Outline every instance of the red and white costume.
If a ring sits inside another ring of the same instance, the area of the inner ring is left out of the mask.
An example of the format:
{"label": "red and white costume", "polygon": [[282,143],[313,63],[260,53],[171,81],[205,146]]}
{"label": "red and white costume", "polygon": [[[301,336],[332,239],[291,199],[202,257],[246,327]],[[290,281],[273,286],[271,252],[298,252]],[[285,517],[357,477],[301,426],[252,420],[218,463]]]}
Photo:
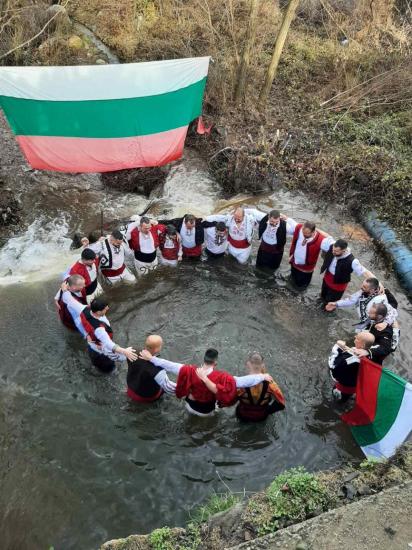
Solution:
{"label": "red and white costume", "polygon": [[84,278],[86,285],[85,289],[88,303],[89,303],[95,298],[100,295],[103,291],[97,279],[98,267],[98,256],[94,263],[90,266],[83,263],[81,259],[71,266],[66,272],[63,277],[63,280],[65,280],[70,276],[76,274],[80,275]]}
{"label": "red and white costume", "polygon": [[182,245],[181,239],[179,235],[174,239],[169,237],[166,232],[162,232],[159,236],[160,264],[165,265],[176,267],[178,264],[179,259],[181,259],[183,254]]}
{"label": "red and white costume", "polygon": [[150,227],[149,233],[144,233],[140,230],[140,226],[134,227],[130,232],[130,236],[128,240],[129,246],[134,252],[135,259],[134,260],[136,271],[138,275],[143,275],[155,269],[158,264],[156,253],[157,249],[159,246],[159,233],[165,230],[167,228],[161,224],[158,224]]}
{"label": "red and white costume", "polygon": [[119,247],[112,245],[108,235],[108,237],[86,246],[95,252],[99,259],[99,266],[100,272],[104,277],[107,283],[111,285],[116,284],[122,281],[129,283],[135,283],[136,279],[126,266],[125,261],[125,252],[126,246],[123,242]]}
{"label": "red and white costume", "polygon": [[260,221],[266,214],[256,209],[245,209],[244,219],[240,224],[236,223],[233,214],[221,215],[211,215],[206,218],[207,221],[223,221],[228,228],[228,245],[227,249],[229,254],[236,258],[237,261],[242,264],[246,264],[250,256],[252,248],[252,242],[254,229]]}

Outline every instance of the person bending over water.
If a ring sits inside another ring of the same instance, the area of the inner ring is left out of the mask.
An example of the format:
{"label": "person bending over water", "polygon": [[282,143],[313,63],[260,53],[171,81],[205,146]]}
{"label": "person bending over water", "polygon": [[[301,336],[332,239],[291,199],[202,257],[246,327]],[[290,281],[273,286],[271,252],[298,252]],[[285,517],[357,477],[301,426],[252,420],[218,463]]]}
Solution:
{"label": "person bending over water", "polygon": [[[266,419],[269,415],[281,410],[285,410],[285,399],[282,392],[276,383],[273,381],[266,380],[250,388],[244,388],[238,389],[238,404],[236,408],[236,414],[239,419],[243,421],[261,421]],[[246,370],[248,374],[262,374],[266,372],[265,364],[262,355],[256,351],[248,355],[246,362]]]}
{"label": "person bending over water", "polygon": [[[205,354],[203,363],[200,368],[195,365],[176,363],[153,356],[150,352],[144,350],[139,354],[140,358],[150,361],[155,365],[164,369],[178,376],[176,387],[176,397],[186,399],[186,409],[192,414],[199,416],[209,416],[213,414],[217,403],[222,407],[234,405],[237,397],[237,388],[251,387],[266,380],[271,381],[271,377],[267,374],[256,374],[238,377],[216,369],[217,365],[218,353],[215,349],[208,349]],[[214,392],[206,385],[209,381],[213,383]]]}
{"label": "person bending over water", "polygon": [[[175,395],[176,384],[169,379],[165,370],[154,365],[150,361],[140,358],[133,361],[128,360],[127,387],[127,395],[132,399],[139,402],[152,402],[160,398],[163,393],[171,394]],[[149,335],[146,339],[144,349],[148,351],[153,355],[157,355],[161,351],[163,343],[161,336],[157,335]]]}

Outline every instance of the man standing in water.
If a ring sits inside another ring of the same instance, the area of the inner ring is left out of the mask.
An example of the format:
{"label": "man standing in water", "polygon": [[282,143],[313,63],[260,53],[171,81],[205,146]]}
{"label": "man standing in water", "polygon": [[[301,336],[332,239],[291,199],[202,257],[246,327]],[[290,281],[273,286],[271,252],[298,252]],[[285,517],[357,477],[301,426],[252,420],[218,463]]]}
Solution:
{"label": "man standing in water", "polygon": [[[238,404],[236,408],[236,416],[241,420],[255,422],[264,420],[271,414],[285,409],[285,399],[282,392],[277,384],[273,381],[266,380],[261,383],[249,388],[238,389]],[[266,372],[266,367],[262,356],[259,352],[254,352],[249,354],[246,361],[246,371],[250,374],[262,374]]]}
{"label": "man standing in water", "polygon": [[69,308],[74,311],[77,316],[77,320],[76,325],[83,336],[87,339],[89,356],[93,365],[99,370],[105,373],[109,373],[115,369],[115,361],[124,361],[127,359],[133,361],[138,358],[136,352],[132,347],[124,348],[113,342],[113,332],[106,316],[109,307],[107,301],[101,298],[97,298],[93,300],[90,306],[84,305],[75,300],[69,291],[69,284],[64,282],[61,286],[62,298]]}
{"label": "man standing in water", "polygon": [[268,268],[274,270],[278,269],[282,260],[284,249],[286,242],[287,235],[293,235],[297,224],[294,220],[283,215],[277,210],[272,210],[260,220],[258,230],[258,237],[261,240],[257,255],[256,266]]}
{"label": "man standing in water", "polygon": [[95,243],[89,244],[87,237],[82,240],[87,248],[91,249],[98,255],[100,271],[105,280],[109,285],[113,285],[123,281],[127,283],[135,283],[136,279],[125,265],[125,243],[123,239],[123,234],[118,230],[114,230],[108,237],[102,238]]}
{"label": "man standing in water", "polygon": [[205,248],[205,252],[208,258],[213,259],[219,258],[224,256],[227,249],[228,243],[228,231],[226,226],[224,222],[215,222],[215,226],[205,228],[205,239],[206,243]]}
{"label": "man standing in water", "polygon": [[237,207],[233,214],[217,215],[207,216],[206,220],[212,222],[224,222],[228,229],[228,253],[234,257],[240,264],[247,264],[252,250],[252,241],[255,226],[261,221],[265,214],[256,209],[246,209],[243,207]]}
{"label": "man standing in water", "polygon": [[[169,379],[167,373],[164,369],[157,367],[149,361],[141,358],[132,361],[128,360],[127,387],[127,395],[132,399],[139,402],[152,402],[160,398],[163,393],[171,394],[175,395],[176,384]],[[160,353],[163,343],[162,338],[158,335],[151,335],[146,338],[144,349],[154,356]]]}
{"label": "man standing in water", "polygon": [[67,279],[68,276],[76,274],[81,275],[85,281],[85,290],[88,303],[89,303],[96,297],[100,295],[103,291],[97,280],[98,259],[95,252],[89,248],[82,249],[81,258],[69,268],[63,278]]}
{"label": "man standing in water", "polygon": [[130,249],[134,251],[134,262],[136,271],[138,275],[144,275],[157,268],[158,263],[156,253],[159,246],[159,233],[166,230],[166,226],[159,224],[153,224],[148,217],[144,216],[140,218],[139,226],[134,227],[130,233],[130,237],[128,241]]}
{"label": "man standing in water", "polygon": [[181,260],[183,255],[181,239],[175,227],[170,224],[159,235],[160,264],[169,266],[176,267]]}
{"label": "man standing in water", "polygon": [[[176,363],[156,357],[144,349],[139,355],[140,358],[150,361],[156,366],[160,367],[171,373],[177,375],[176,397],[186,399],[186,409],[192,414],[199,416],[209,416],[215,413],[216,402],[222,407],[232,406],[236,400],[237,388],[251,387],[266,380],[271,381],[271,377],[267,374],[257,374],[239,377],[235,377],[226,372],[216,370],[217,365],[218,353],[215,349],[208,349],[205,353],[203,365],[199,368],[194,365]],[[212,383],[216,391],[211,391],[204,382],[205,378]]]}
{"label": "man standing in water", "polygon": [[87,305],[85,286],[85,280],[80,274],[73,274],[66,279],[65,293],[62,289],[59,290],[54,299],[57,311],[62,322],[65,327],[71,330],[79,330],[78,308],[73,305],[78,303],[81,309]]}
{"label": "man standing in water", "polygon": [[304,289],[310,284],[321,250],[327,252],[334,239],[322,231],[316,229],[315,223],[308,221],[296,225],[293,236],[290,250],[291,278],[292,282],[300,289]]}
{"label": "man standing in water", "polygon": [[345,341],[338,341],[333,348],[328,362],[331,376],[335,383],[332,392],[334,397],[342,402],[347,401],[352,395],[356,393],[356,385],[360,361],[358,352],[368,352],[374,343],[375,339],[371,332],[363,331],[356,334],[354,341],[354,348],[347,348]]}
{"label": "man standing in water", "polygon": [[202,245],[204,241],[204,229],[201,218],[197,218],[192,214],[186,214],[181,218],[177,218],[170,220],[159,220],[159,223],[166,225],[174,225],[179,234],[182,244],[183,259],[193,259],[197,260],[200,259],[202,252]]}
{"label": "man standing in water", "polygon": [[352,272],[359,276],[370,278],[375,276],[360,264],[359,260],[355,258],[348,247],[348,243],[343,239],[338,239],[332,244],[330,244],[329,249],[326,253],[323,264],[321,268],[321,273],[325,272],[322,284],[321,297],[325,303],[331,302],[339,300],[342,296],[351,279]]}

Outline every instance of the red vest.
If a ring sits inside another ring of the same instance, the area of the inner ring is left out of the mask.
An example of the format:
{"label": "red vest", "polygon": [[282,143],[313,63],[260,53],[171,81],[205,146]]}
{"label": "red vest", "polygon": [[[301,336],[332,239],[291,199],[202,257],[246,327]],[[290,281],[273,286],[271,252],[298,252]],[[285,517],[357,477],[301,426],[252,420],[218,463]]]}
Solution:
{"label": "red vest", "polygon": [[[94,281],[91,280],[89,271],[87,268],[87,266],[79,261],[78,261],[70,268],[69,273],[69,275],[77,274],[82,276],[85,279],[86,287],[90,286]],[[97,271],[98,261],[99,260],[95,260],[96,268]],[[96,274],[97,276],[97,272],[96,270]]]}
{"label": "red vest", "polygon": [[[60,307],[59,312],[59,316],[61,320],[65,327],[71,330],[77,331],[77,328],[75,324],[72,316],[69,311],[67,306],[62,299],[62,291],[60,291],[59,300],[58,298],[58,303]],[[80,297],[73,293],[71,293],[74,299],[83,304],[87,306],[87,301],[84,293],[83,297],[83,290],[82,292],[82,296]]]}
{"label": "red vest", "polygon": [[161,251],[162,257],[168,260],[177,260],[180,246],[180,243],[178,239],[173,240],[174,245],[173,248],[169,248],[165,247],[166,237],[165,233],[161,233],[159,236],[159,247]]}
{"label": "red vest", "polygon": [[305,264],[295,264],[294,259],[294,254],[300,231],[304,224],[297,224],[293,236],[290,250],[290,254],[291,258],[290,263],[297,269],[301,271],[308,272],[313,272],[316,266],[317,261],[321,250],[321,243],[325,237],[318,232],[316,232],[315,238],[310,242],[306,246],[306,255]]}
{"label": "red vest", "polygon": [[192,399],[201,403],[205,403],[213,401],[218,401],[221,406],[231,406],[235,401],[237,396],[236,383],[234,377],[227,372],[214,370],[207,376],[211,381],[217,385],[218,391],[216,395],[209,390],[196,374],[196,365],[184,365],[179,371],[176,388],[176,397],[180,398],[192,395]]}
{"label": "red vest", "polygon": [[[136,226],[132,231],[130,240],[128,241],[130,248],[136,252],[140,252],[140,231]],[[155,249],[159,247],[159,232],[163,231],[167,228],[161,224],[150,227],[150,231],[152,235]]]}

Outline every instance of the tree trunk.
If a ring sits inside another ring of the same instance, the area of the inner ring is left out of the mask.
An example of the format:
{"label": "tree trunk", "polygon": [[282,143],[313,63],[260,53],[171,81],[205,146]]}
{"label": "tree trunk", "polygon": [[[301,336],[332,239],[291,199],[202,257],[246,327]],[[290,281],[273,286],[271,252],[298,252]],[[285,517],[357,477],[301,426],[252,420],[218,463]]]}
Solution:
{"label": "tree trunk", "polygon": [[237,104],[244,100],[246,91],[247,75],[250,62],[250,57],[257,30],[257,16],[259,5],[259,0],[250,0],[250,12],[248,25],[241,59],[239,67],[237,79],[234,96],[234,100]]}
{"label": "tree trunk", "polygon": [[300,0],[290,0],[284,15],[282,23],[275,44],[270,65],[267,71],[264,83],[259,96],[259,105],[262,110],[265,107],[277,69],[283,48],[289,29],[291,23],[294,17],[299,1]]}

